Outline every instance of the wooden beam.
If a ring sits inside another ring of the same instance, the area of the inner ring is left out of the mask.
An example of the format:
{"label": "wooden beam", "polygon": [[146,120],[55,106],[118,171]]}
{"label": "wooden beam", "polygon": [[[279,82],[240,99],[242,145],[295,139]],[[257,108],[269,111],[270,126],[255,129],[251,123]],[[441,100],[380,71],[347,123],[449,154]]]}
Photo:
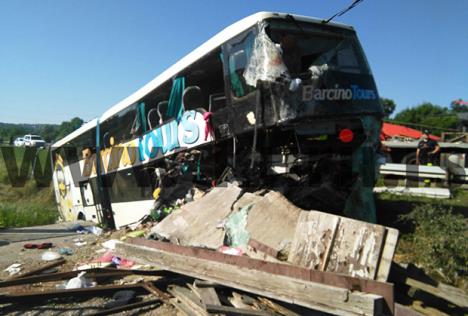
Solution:
{"label": "wooden beam", "polygon": [[273,315],[270,313],[265,311],[261,311],[250,309],[232,307],[228,306],[214,305],[207,305],[206,309],[207,309],[208,312],[213,313],[220,313],[228,315],[252,316],[268,316]]}
{"label": "wooden beam", "polygon": [[134,309],[153,305],[157,304],[161,305],[161,301],[158,299],[152,299],[154,300],[150,300],[133,303],[117,307],[111,309],[107,309],[102,311],[91,314],[88,316],[101,316],[113,314],[118,313],[125,311]]}
{"label": "wooden beam", "polygon": [[69,289],[60,290],[40,291],[35,291],[23,293],[11,293],[0,295],[0,303],[23,302],[21,301],[31,300],[42,301],[40,300],[51,298],[57,298],[73,296],[79,296],[88,295],[109,293],[113,293],[120,290],[130,290],[141,291],[145,292],[147,290],[144,289],[142,284],[130,284],[128,285],[119,285],[101,286],[89,288]]}
{"label": "wooden beam", "polygon": [[[379,295],[362,293],[348,289],[311,281],[309,278],[311,270],[300,268],[307,275],[307,280],[287,275],[288,269],[297,267],[284,265],[283,273],[272,273],[272,271],[281,272],[281,269],[274,269],[270,272],[266,271],[273,269],[269,265],[278,268],[276,263],[226,255],[209,250],[189,248],[175,245],[142,239],[133,239],[133,243],[143,243],[147,246],[118,242],[115,247],[117,253],[140,262],[157,265],[168,270],[232,287],[248,292],[322,311],[342,315],[358,314],[363,315],[374,315],[382,313],[385,305],[383,298]],[[248,260],[242,264],[234,266],[221,260],[210,260],[210,255],[228,260],[239,261],[237,259]],[[326,280],[331,273],[315,271],[321,273],[322,280]],[[186,255],[191,251],[195,252],[190,256]],[[363,280],[367,282],[376,282],[369,280]],[[346,276],[341,276],[347,278],[356,279]],[[247,267],[245,263],[250,263]]]}
{"label": "wooden beam", "polygon": [[85,270],[79,271],[81,270],[63,272],[47,274],[28,276],[22,277],[23,278],[11,279],[0,282],[0,288],[4,287],[37,283],[40,282],[49,282],[61,280],[68,279],[75,277],[81,272],[86,271],[85,277],[90,278],[101,278],[120,277],[128,275],[149,275],[154,276],[165,275],[170,273],[166,271],[156,270],[147,271],[143,270],[130,270],[110,268],[105,269],[99,268]]}
{"label": "wooden beam", "polygon": [[192,292],[188,289],[183,287],[175,286],[169,286],[168,290],[172,295],[185,305],[187,309],[190,309],[192,315],[201,316],[208,316],[208,313],[204,307],[200,299]]}
{"label": "wooden beam", "polygon": [[61,258],[56,260],[42,266],[36,269],[31,270],[18,275],[16,275],[6,280],[6,281],[23,278],[28,276],[35,275],[47,270],[61,265],[65,263],[66,261],[65,259]]}

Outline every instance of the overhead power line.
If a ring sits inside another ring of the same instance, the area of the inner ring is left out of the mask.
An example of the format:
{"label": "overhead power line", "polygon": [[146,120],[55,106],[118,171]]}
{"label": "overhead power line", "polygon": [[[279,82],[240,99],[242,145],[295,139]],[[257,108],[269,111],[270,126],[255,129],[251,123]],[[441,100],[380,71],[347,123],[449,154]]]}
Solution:
{"label": "overhead power line", "polygon": [[346,8],[340,11],[329,18],[329,19],[321,21],[323,22],[321,23],[326,24],[328,23],[333,19],[338,16],[342,16],[343,15],[358,5],[362,2],[364,1],[362,0],[355,0],[353,3]]}

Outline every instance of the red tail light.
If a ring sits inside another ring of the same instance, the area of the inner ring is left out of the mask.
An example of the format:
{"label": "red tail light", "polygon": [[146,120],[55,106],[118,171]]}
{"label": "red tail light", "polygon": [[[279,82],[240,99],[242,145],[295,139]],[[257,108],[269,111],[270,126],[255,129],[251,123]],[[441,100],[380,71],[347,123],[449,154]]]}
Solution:
{"label": "red tail light", "polygon": [[338,137],[339,138],[341,142],[345,143],[349,143],[353,141],[354,137],[354,134],[352,130],[348,129],[344,129],[340,131]]}

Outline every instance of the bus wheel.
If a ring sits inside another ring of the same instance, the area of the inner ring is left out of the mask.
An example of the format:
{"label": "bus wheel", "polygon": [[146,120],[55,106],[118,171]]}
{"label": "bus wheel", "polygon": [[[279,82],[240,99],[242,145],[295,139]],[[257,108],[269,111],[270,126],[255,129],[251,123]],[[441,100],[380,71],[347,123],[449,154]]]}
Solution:
{"label": "bus wheel", "polygon": [[86,219],[85,215],[81,212],[80,212],[77,217],[77,220],[80,220],[85,221]]}
{"label": "bus wheel", "polygon": [[410,164],[415,165],[416,163],[416,155],[415,151],[404,156],[401,161],[402,164]]}

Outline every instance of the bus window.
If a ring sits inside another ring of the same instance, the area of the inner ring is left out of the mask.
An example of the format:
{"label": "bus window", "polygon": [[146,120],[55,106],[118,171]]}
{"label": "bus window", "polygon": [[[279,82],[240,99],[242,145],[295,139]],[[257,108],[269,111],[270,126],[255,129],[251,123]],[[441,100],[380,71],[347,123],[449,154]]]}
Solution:
{"label": "bus window", "polygon": [[147,96],[142,101],[145,105],[145,115],[147,122],[148,129],[152,130],[156,128],[161,125],[168,120],[167,114],[168,102],[170,95],[172,85],[172,81],[167,81]]}
{"label": "bus window", "polygon": [[221,57],[221,49],[217,49],[192,65],[184,74],[185,78],[186,87],[184,91],[184,110],[186,111],[201,108],[207,111],[215,111],[225,106],[226,102],[224,91],[223,65]]}
{"label": "bus window", "polygon": [[255,37],[254,31],[252,30],[235,38],[226,45],[228,54],[227,63],[226,67],[231,89],[231,94],[234,99],[243,97],[254,91],[254,88],[246,84],[243,74],[252,53],[252,50]]}
{"label": "bus window", "polygon": [[[118,144],[121,144],[129,141],[135,137],[134,123],[137,113],[137,108],[138,104],[135,104],[118,113],[102,123],[101,130],[101,148],[108,148]],[[141,133],[141,130],[136,132]]]}

